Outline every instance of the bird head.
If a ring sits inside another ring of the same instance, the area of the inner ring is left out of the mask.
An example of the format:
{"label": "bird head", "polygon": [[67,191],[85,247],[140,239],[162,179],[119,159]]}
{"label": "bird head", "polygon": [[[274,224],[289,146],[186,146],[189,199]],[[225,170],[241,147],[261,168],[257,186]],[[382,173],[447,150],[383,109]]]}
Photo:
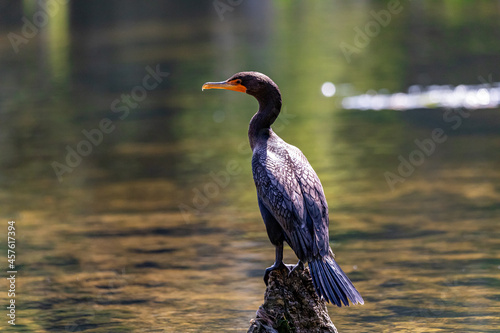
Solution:
{"label": "bird head", "polygon": [[202,86],[202,90],[209,89],[223,89],[237,91],[246,93],[255,97],[258,99],[267,95],[271,92],[276,91],[279,95],[279,87],[267,76],[258,72],[240,72],[235,74],[225,81],[217,82],[207,82]]}

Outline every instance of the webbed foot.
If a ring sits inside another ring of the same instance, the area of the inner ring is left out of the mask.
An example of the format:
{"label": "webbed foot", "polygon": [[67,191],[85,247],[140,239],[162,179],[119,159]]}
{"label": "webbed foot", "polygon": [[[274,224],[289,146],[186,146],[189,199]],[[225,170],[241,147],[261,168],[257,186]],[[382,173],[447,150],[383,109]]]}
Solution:
{"label": "webbed foot", "polygon": [[302,270],[304,269],[304,265],[302,261],[299,260],[297,264],[295,265],[287,265],[289,269],[289,277],[290,275],[295,269],[299,269]]}
{"label": "webbed foot", "polygon": [[270,272],[277,269],[285,268],[289,271],[290,270],[288,266],[286,265],[281,261],[280,262],[276,262],[270,267],[269,267],[265,270],[264,281],[267,287],[268,283],[269,277]]}

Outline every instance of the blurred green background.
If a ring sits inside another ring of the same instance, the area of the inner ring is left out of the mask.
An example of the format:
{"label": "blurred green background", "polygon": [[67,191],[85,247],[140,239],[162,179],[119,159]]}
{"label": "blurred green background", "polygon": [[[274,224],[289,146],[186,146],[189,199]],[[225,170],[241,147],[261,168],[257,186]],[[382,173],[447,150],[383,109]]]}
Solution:
{"label": "blurred green background", "polygon": [[[263,272],[275,258],[259,213],[251,172],[247,127],[258,105],[252,97],[230,91],[200,91],[203,82],[223,80],[238,71],[253,70],[268,74],[281,88],[284,108],[273,129],[286,141],[302,149],[322,181],[329,204],[331,244],[339,262],[365,299],[365,305],[346,308],[328,307],[339,332],[497,332],[500,325],[500,228],[500,116],[498,108],[471,110],[435,108],[404,111],[342,110],[342,97],[367,93],[405,92],[411,85],[480,85],[493,88],[500,79],[500,1],[205,1],[144,1],[48,0],[44,1],[0,1],[0,252],[5,254],[0,270],[7,272],[7,221],[16,220],[17,315],[15,328],[8,324],[4,309],[0,329],[21,332],[245,332],[264,296]],[[414,141],[428,142],[437,128],[447,137],[427,155]],[[334,97],[323,96],[321,86],[330,81],[337,87]],[[1,279],[1,305],[9,304],[7,279]],[[285,254],[287,263],[297,262],[289,248]],[[400,165],[411,158],[415,165],[408,170]],[[388,173],[400,178],[391,185],[386,180]],[[340,45],[350,45],[354,51],[347,56]]]}

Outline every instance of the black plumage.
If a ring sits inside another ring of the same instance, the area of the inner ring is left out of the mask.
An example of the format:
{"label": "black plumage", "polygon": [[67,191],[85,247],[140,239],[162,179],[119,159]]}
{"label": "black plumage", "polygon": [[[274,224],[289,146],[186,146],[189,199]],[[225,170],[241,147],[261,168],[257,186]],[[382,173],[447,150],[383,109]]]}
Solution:
{"label": "black plumage", "polygon": [[338,306],[349,305],[348,298],[353,304],[364,303],[362,297],[336,262],[329,244],[329,224],[328,207],[320,180],[306,158],[299,149],[287,143],[272,131],[271,126],[279,114],[282,106],[281,94],[277,85],[265,75],[257,72],[241,72],[222,82],[209,82],[203,85],[203,89],[225,89],[245,92],[255,97],[259,103],[259,109],[250,122],[248,134],[251,147],[253,151],[252,164],[253,176],[257,191],[259,207],[271,242],[276,248],[276,261],[266,272],[264,279],[267,283],[268,274],[273,270],[283,265],[283,242],[286,241],[294,251],[299,259],[299,264],[308,262],[314,285],[319,296]]}

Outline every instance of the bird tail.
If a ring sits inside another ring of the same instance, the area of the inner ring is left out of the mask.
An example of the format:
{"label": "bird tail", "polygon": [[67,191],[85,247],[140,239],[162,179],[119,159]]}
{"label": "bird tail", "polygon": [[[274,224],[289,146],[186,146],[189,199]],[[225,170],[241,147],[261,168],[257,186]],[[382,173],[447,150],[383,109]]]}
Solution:
{"label": "bird tail", "polygon": [[332,255],[327,255],[324,257],[315,258],[308,262],[314,286],[319,297],[323,297],[328,302],[335,304],[339,307],[341,307],[343,302],[344,306],[349,306],[348,298],[353,304],[365,304],[363,299],[350,280],[334,259]]}

